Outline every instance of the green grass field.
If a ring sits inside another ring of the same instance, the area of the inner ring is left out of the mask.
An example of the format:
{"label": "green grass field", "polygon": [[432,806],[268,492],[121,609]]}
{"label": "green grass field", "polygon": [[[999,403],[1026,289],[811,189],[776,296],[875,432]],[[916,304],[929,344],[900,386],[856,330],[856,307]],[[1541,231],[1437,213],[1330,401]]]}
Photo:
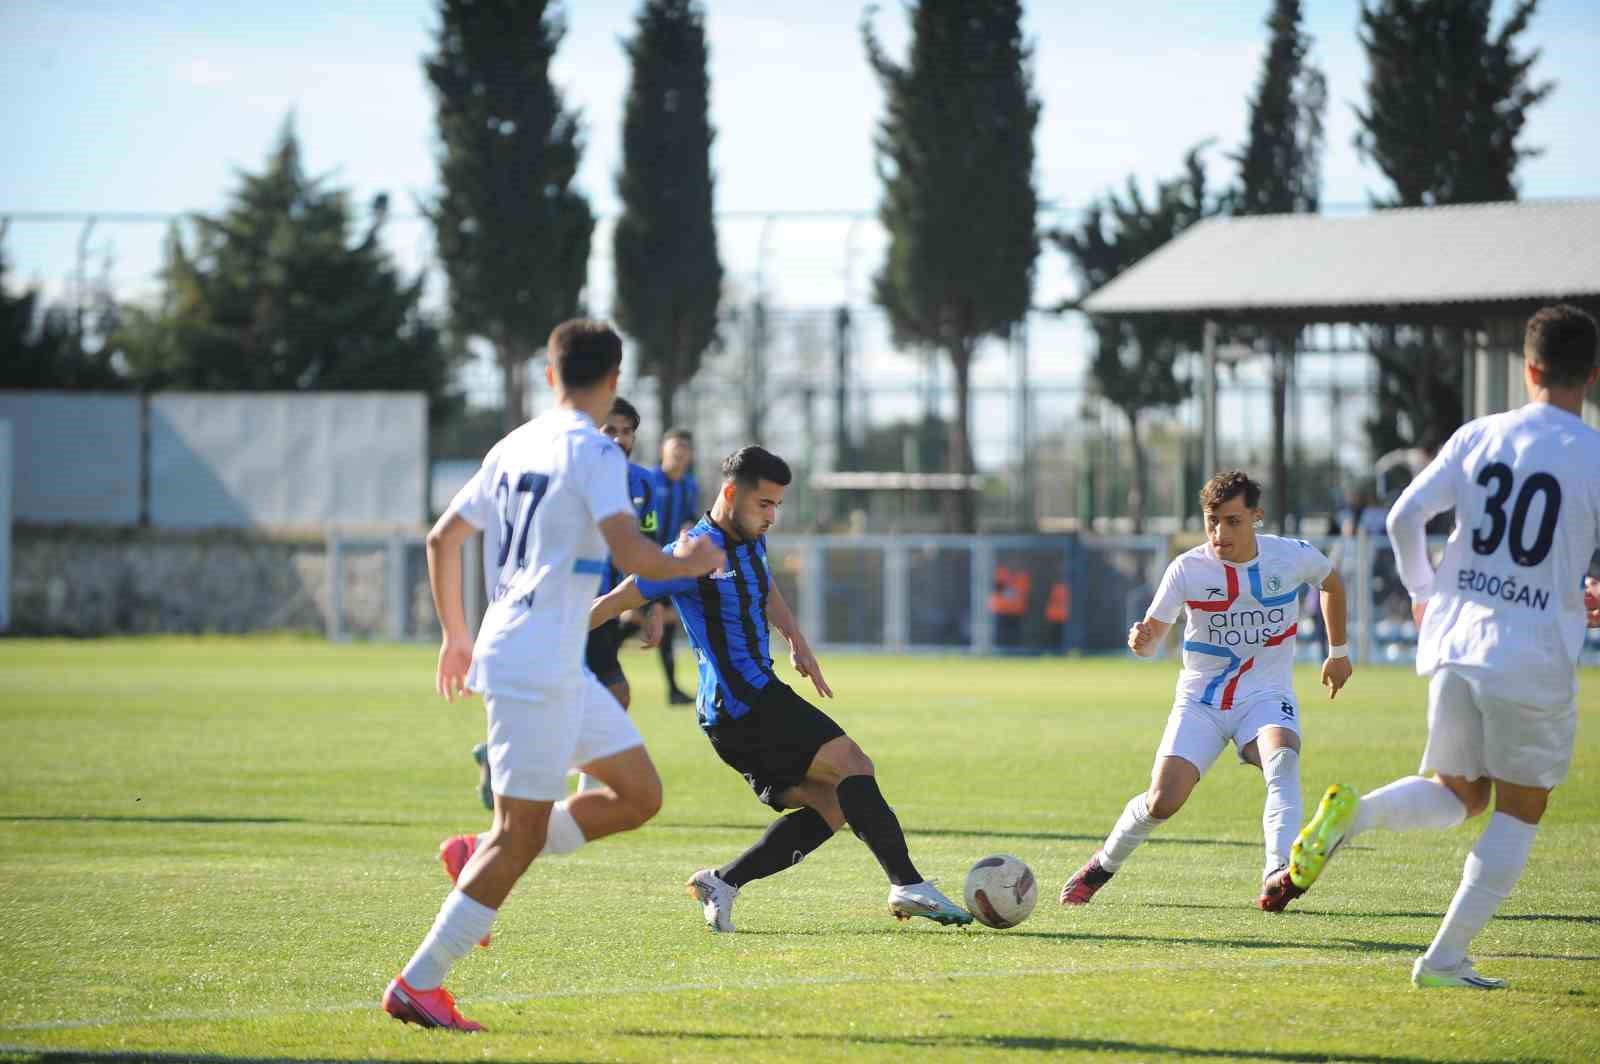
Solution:
{"label": "green grass field", "polygon": [[[535,865],[500,914],[493,947],[459,964],[450,981],[465,1010],[493,1033],[465,1037],[400,1025],[377,1009],[378,996],[427,928],[447,887],[434,853],[441,836],[483,826],[468,749],[483,731],[480,703],[448,706],[431,696],[431,649],[282,640],[0,641],[0,1060],[743,1060],[1024,1060],[1065,1053],[1129,1060],[1474,1061],[1600,1059],[1600,795],[1600,675],[1585,676],[1579,746],[1570,782],[1557,793],[1522,884],[1475,946],[1482,970],[1513,981],[1506,993],[1412,991],[1408,966],[1431,938],[1482,821],[1450,833],[1364,836],[1287,915],[1258,913],[1260,775],[1223,757],[1190,802],[1085,910],[1065,911],[1053,901],[1062,881],[1096,846],[1129,796],[1143,787],[1175,679],[1172,662],[825,658],[837,717],[873,756],[921,868],[957,897],[968,864],[990,852],[1013,852],[1033,865],[1042,887],[1035,917],[1010,932],[895,923],[886,913],[884,878],[864,845],[843,833],[794,870],[747,887],[737,905],[738,935],[712,936],[681,886],[689,872],[740,852],[770,819],[681,711],[665,709],[653,659],[625,657],[638,691],[635,713],[666,782],[666,808],[646,829]],[[1406,670],[1370,668],[1331,706],[1302,673],[1307,806],[1335,778],[1367,788],[1413,771],[1424,737],[1423,684]]]}

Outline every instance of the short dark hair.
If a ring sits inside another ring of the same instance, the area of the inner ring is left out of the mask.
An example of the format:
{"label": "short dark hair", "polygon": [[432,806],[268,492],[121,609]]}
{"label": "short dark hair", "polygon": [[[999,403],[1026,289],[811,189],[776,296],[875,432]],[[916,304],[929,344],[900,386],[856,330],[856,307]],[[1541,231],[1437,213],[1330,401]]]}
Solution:
{"label": "short dark hair", "polygon": [[1600,332],[1593,317],[1580,308],[1567,304],[1560,304],[1542,308],[1531,317],[1526,327],[1524,347],[1524,358],[1539,371],[1547,388],[1570,388],[1584,385],[1600,357]]}
{"label": "short dark hair", "polygon": [[722,463],[723,481],[731,481],[745,488],[755,488],[762,479],[786,487],[792,479],[790,468],[784,460],[759,446],[751,445],[741,448],[728,456]]}
{"label": "short dark hair", "polygon": [[1235,469],[1217,473],[1208,480],[1201,490],[1199,496],[1202,511],[1214,511],[1235,497],[1242,496],[1246,507],[1253,510],[1259,506],[1262,488],[1243,471]]}
{"label": "short dark hair", "polygon": [[594,386],[619,367],[622,359],[621,339],[607,322],[591,319],[573,319],[556,326],[547,340],[547,353],[561,386],[568,390],[578,390]]}
{"label": "short dark hair", "polygon": [[631,421],[633,430],[637,431],[641,423],[641,419],[637,409],[627,400],[619,395],[615,397],[609,412],[609,416],[621,416]]}
{"label": "short dark hair", "polygon": [[675,439],[681,440],[690,447],[694,446],[693,434],[688,429],[680,427],[672,427],[665,432],[660,441],[663,446],[667,443]]}

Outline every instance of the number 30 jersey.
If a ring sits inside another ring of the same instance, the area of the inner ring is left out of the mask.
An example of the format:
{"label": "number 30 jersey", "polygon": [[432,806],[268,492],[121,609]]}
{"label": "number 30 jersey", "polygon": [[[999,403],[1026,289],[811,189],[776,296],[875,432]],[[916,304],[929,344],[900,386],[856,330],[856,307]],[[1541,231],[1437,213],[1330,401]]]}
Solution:
{"label": "number 30 jersey", "polygon": [[[1600,435],[1576,416],[1547,403],[1532,402],[1517,410],[1477,419],[1460,428],[1401,496],[1387,518],[1400,576],[1415,601],[1428,601],[1419,643],[1417,670],[1426,676],[1443,665],[1468,669],[1490,693],[1514,701],[1551,709],[1566,707],[1576,695],[1576,665],[1585,634],[1582,582],[1600,540]],[[1428,517],[1455,507],[1455,524],[1438,571],[1432,570],[1423,529]]]}
{"label": "number 30 jersey", "polygon": [[530,698],[581,680],[589,612],[608,564],[608,548],[596,525],[615,514],[634,512],[629,496],[626,460],[618,446],[600,433],[585,413],[559,407],[519,427],[490,450],[478,472],[456,496],[448,510],[484,532],[484,580],[491,600],[476,640],[467,684],[472,690],[510,697]]}

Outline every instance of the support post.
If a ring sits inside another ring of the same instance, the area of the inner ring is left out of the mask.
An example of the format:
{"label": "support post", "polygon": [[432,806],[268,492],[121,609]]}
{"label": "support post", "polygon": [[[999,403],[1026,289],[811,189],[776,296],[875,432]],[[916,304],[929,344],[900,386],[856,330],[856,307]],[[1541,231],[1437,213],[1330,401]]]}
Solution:
{"label": "support post", "polygon": [[1217,424],[1217,323],[1212,320],[1206,320],[1204,328],[1204,359],[1202,407],[1202,478],[1208,478],[1217,472],[1218,451]]}

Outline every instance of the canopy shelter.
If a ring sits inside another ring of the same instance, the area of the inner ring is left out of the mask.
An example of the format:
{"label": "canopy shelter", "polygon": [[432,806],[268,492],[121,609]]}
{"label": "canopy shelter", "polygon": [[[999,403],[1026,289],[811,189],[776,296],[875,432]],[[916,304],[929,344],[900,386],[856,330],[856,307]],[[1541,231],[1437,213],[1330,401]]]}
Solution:
{"label": "canopy shelter", "polygon": [[1078,303],[1090,315],[1206,318],[1205,431],[1207,470],[1214,465],[1216,430],[1216,341],[1218,325],[1406,324],[1457,327],[1476,338],[1464,376],[1465,416],[1473,417],[1507,408],[1521,399],[1520,347],[1525,319],[1541,306],[1564,301],[1600,308],[1600,200],[1491,204],[1381,210],[1358,216],[1277,215],[1213,218],[1193,227]]}

